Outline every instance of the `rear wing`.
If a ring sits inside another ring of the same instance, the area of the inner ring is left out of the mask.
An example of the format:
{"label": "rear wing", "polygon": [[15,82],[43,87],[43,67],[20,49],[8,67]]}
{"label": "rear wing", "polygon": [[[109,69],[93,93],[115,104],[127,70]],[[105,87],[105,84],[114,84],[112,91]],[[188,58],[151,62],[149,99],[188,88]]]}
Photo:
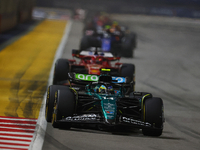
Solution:
{"label": "rear wing", "polygon": [[[101,76],[97,75],[88,74],[72,73],[68,73],[68,76],[71,83],[80,84],[85,85],[90,83],[91,82],[97,82],[99,81],[99,77]],[[112,83],[121,84],[127,83],[128,79],[128,77],[127,77],[111,76],[112,80]]]}
{"label": "rear wing", "polygon": [[120,60],[120,57],[116,57],[110,52],[105,52],[96,50],[94,51],[95,50],[86,51],[82,51],[73,49],[72,52],[72,56],[77,58],[81,58],[79,59],[86,57],[102,57],[106,58],[106,59],[111,61]]}

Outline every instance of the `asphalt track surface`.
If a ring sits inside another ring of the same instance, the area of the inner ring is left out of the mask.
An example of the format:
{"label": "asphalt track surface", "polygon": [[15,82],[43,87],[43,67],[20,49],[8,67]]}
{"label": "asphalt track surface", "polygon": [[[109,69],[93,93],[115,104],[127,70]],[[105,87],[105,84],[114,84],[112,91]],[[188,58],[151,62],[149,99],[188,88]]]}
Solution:
{"label": "asphalt track surface", "polygon": [[[134,63],[136,66],[136,91],[143,91],[150,92],[155,96],[161,97],[164,102],[165,119],[163,135],[157,138],[153,137],[143,136],[141,130],[121,131],[112,133],[110,132],[95,130],[92,128],[83,129],[79,128],[73,128],[69,130],[54,129],[48,122],[43,150],[98,150],[102,149],[107,150],[113,149],[118,150],[124,149],[151,150],[189,150],[200,150],[200,116],[199,118],[200,110],[200,55],[200,25],[200,20],[196,20],[180,18],[173,18],[145,16],[123,15],[114,15],[113,17],[117,19],[122,23],[130,27],[130,30],[135,31],[138,37],[138,44],[135,53],[135,58],[131,59],[122,58],[120,62],[129,63]],[[83,24],[78,21],[74,21],[71,30],[62,58],[71,58],[71,49],[78,48],[81,36]]]}

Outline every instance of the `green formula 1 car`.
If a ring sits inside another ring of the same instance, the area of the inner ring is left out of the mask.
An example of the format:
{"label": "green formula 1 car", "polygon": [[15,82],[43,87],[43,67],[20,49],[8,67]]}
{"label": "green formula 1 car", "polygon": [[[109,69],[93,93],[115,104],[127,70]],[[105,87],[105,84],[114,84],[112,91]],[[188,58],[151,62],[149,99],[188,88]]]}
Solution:
{"label": "green formula 1 car", "polygon": [[64,124],[66,128],[70,128],[74,124],[97,124],[105,126],[112,127],[120,126],[125,127],[127,126],[142,129],[143,135],[156,136],[161,136],[163,129],[164,117],[163,106],[163,102],[161,98],[153,97],[152,94],[144,92],[133,92],[129,95],[125,95],[127,86],[131,86],[126,81],[127,79],[123,77],[113,77],[109,75],[104,73],[99,76],[97,75],[87,75],[72,73],[68,73],[69,78],[70,86],[57,85],[53,85],[49,86],[47,95],[46,106],[46,118],[47,122],[52,122],[53,127],[58,127]]}

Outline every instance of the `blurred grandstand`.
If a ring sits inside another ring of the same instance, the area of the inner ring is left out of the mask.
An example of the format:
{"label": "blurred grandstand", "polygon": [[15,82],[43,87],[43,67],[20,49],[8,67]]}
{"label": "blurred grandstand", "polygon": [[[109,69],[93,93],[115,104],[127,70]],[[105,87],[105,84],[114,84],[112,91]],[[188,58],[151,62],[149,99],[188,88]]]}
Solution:
{"label": "blurred grandstand", "polygon": [[37,6],[46,7],[63,8],[74,9],[79,8],[86,9],[92,11],[103,11],[115,13],[123,13],[140,14],[155,15],[176,16],[183,17],[200,18],[200,0],[83,0],[37,0]]}

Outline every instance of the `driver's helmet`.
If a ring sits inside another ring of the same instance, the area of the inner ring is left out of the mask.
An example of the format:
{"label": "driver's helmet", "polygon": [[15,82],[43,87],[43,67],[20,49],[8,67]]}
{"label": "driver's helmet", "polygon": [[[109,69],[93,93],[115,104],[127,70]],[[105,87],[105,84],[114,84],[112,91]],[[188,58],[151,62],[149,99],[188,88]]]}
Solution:
{"label": "driver's helmet", "polygon": [[108,90],[107,88],[108,92],[114,91],[113,86],[109,85],[111,86],[108,86]]}
{"label": "driver's helmet", "polygon": [[97,56],[96,60],[96,64],[102,64],[103,60],[103,58],[98,58]]}
{"label": "driver's helmet", "polygon": [[107,90],[105,85],[101,85],[98,90],[99,93],[106,93],[106,89]]}
{"label": "driver's helmet", "polygon": [[109,25],[105,25],[105,30],[107,30],[111,28],[111,26]]}
{"label": "driver's helmet", "polygon": [[111,28],[114,30],[115,28],[115,30],[120,31],[121,29],[119,25],[118,26],[118,22],[114,21],[112,25],[111,24]]}
{"label": "driver's helmet", "polygon": [[107,91],[107,93],[112,94],[114,94],[114,91],[113,86],[109,85],[111,86],[108,86]]}
{"label": "driver's helmet", "polygon": [[113,25],[117,26],[118,24],[118,22],[117,21],[113,21]]}

